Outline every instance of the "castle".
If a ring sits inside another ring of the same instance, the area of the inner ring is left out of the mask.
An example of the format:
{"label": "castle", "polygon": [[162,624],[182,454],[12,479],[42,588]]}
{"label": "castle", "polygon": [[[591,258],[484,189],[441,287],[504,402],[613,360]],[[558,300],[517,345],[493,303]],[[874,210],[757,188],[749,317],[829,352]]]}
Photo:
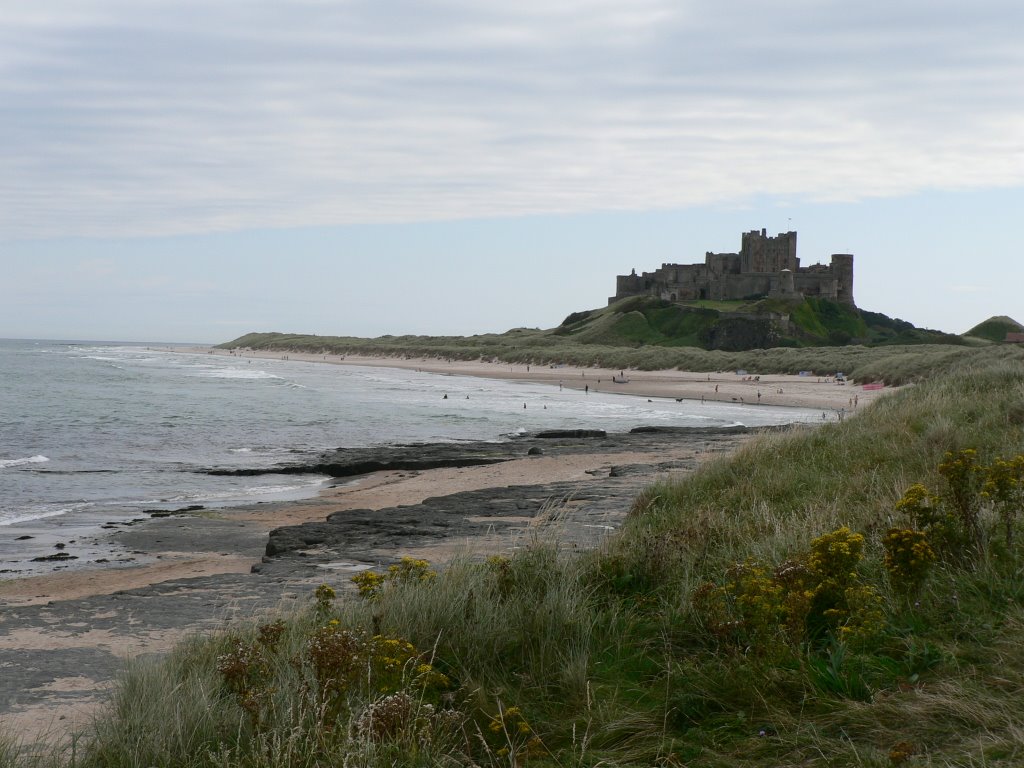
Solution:
{"label": "castle", "polygon": [[832,254],[830,265],[816,264],[802,268],[796,255],[797,233],[793,230],[770,238],[764,229],[743,233],[740,253],[706,253],[703,264],[665,264],[653,272],[617,276],[616,295],[609,299],[609,303],[631,296],[655,296],[671,301],[706,300],[751,300],[761,298],[801,299],[805,297],[818,297],[853,306],[853,256],[849,254]]}

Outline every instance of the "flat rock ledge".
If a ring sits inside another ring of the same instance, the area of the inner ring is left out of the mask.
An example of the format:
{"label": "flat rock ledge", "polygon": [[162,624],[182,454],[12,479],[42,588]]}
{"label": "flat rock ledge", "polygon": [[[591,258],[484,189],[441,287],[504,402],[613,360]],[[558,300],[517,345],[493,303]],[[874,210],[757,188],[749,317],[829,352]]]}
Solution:
{"label": "flat rock ledge", "polygon": [[650,426],[636,428],[627,433],[607,433],[602,430],[567,429],[547,431],[514,437],[501,441],[472,441],[452,443],[419,443],[337,449],[323,454],[313,461],[285,463],[253,468],[214,468],[205,470],[206,474],[224,476],[253,476],[265,474],[320,474],[336,478],[353,477],[381,471],[419,471],[440,468],[453,468],[486,465],[523,457],[530,454],[531,449],[537,449],[532,455],[565,455],[569,454],[651,450],[659,444],[678,444],[681,439],[716,439],[776,429],[771,427],[754,429],[743,426],[725,427],[671,427]]}
{"label": "flat rock ledge", "polygon": [[[277,575],[288,571],[298,574],[310,568],[328,568],[337,561],[381,565],[396,562],[403,553],[427,549],[452,541],[501,542],[509,549],[527,536],[550,535],[568,549],[589,549],[620,526],[638,494],[659,475],[696,469],[696,459],[605,466],[589,472],[587,479],[581,481],[518,485],[467,491],[427,499],[418,504],[379,509],[357,509],[329,513],[324,520],[275,529],[270,533],[262,562],[254,566],[253,572]],[[465,460],[505,461],[538,454],[542,442],[544,456],[558,455],[642,452],[653,455],[683,446],[700,455],[733,450],[752,430],[745,428],[666,428],[652,427],[621,434],[575,436],[568,430],[558,437],[533,436],[502,443],[408,446],[379,449],[374,461],[391,469],[408,469],[412,454],[433,467],[442,455],[450,466],[469,466]],[[340,450],[318,466],[344,472],[366,461],[363,451]]]}

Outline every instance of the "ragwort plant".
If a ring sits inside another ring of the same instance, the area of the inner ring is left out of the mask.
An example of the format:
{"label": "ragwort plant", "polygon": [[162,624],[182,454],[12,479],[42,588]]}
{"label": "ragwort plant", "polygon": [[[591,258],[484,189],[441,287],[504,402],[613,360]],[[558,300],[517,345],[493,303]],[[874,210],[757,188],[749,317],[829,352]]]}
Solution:
{"label": "ragwort plant", "polygon": [[[992,532],[983,525],[987,515],[1001,521],[1005,546],[1008,551],[1013,549],[1014,531],[1020,510],[1024,507],[1024,454],[1008,459],[997,457],[988,465],[979,462],[977,449],[964,449],[957,452],[947,452],[938,467],[939,474],[944,478],[946,487],[942,493],[932,494],[922,483],[911,485],[896,504],[896,510],[905,516],[926,539],[926,544],[940,558],[951,564],[973,563],[991,546]],[[918,544],[918,557],[910,558],[911,551],[905,547],[909,534],[902,534],[904,555],[899,555],[893,550],[893,565],[889,571],[900,581],[910,576],[910,559],[918,559],[917,567],[923,567],[928,556],[923,545]],[[903,572],[896,574],[895,567]]]}
{"label": "ragwort plant", "polygon": [[282,620],[259,626],[256,639],[247,641],[239,637],[229,638],[229,650],[217,657],[217,669],[226,690],[232,694],[243,711],[248,715],[252,727],[258,729],[261,725],[273,691],[273,658],[286,628]]}
{"label": "ragwort plant", "polygon": [[425,691],[446,688],[449,684],[448,677],[437,671],[424,655],[405,639],[343,628],[338,619],[333,619],[315,629],[310,636],[303,661],[313,673],[315,701],[330,715],[336,717],[349,709],[349,700],[353,694],[360,694],[364,697],[410,691],[421,693]]}
{"label": "ragwort plant", "polygon": [[435,578],[437,574],[426,560],[408,557],[403,557],[398,563],[390,566],[385,574],[381,574],[368,570],[354,576],[350,579],[356,586],[359,594],[364,598],[373,599],[380,595],[380,591],[391,585],[404,585],[429,581]]}
{"label": "ragwort plant", "polygon": [[368,704],[355,719],[353,725],[353,734],[356,739],[378,747],[388,748],[407,759],[414,758],[419,753],[452,754],[463,750],[466,741],[465,730],[468,720],[460,710],[440,707],[406,691],[400,691],[382,697]]}
{"label": "ragwort plant", "polygon": [[[244,712],[253,731],[260,734],[275,726],[276,694],[290,686],[298,696],[298,703],[292,702],[294,721],[332,733],[356,714],[361,703],[399,694],[412,697],[418,705],[436,702],[441,692],[451,686],[448,677],[435,668],[429,655],[418,650],[408,640],[394,635],[372,634],[364,630],[343,627],[337,618],[326,619],[323,614],[333,599],[333,589],[323,585],[315,591],[317,623],[307,632],[296,653],[294,648],[283,648],[281,640],[286,631],[285,622],[278,621],[260,626],[254,638],[228,637],[228,649],[217,658],[216,668],[223,689]],[[442,725],[430,709],[421,713],[432,725]],[[381,712],[395,712],[398,699],[393,699]]]}
{"label": "ragwort plant", "polygon": [[896,590],[907,596],[913,596],[920,591],[937,556],[928,541],[927,534],[922,531],[903,528],[891,528],[881,540],[885,551],[884,562],[892,584]]}
{"label": "ragwort plant", "polygon": [[1018,514],[1024,506],[1024,453],[1011,459],[997,458],[988,466],[980,494],[994,506],[1004,527],[1004,534],[1007,548],[1013,548],[1013,530]]}
{"label": "ragwort plant", "polygon": [[720,644],[724,641],[747,654],[771,658],[795,651],[804,645],[821,646],[830,640],[856,645],[866,645],[885,628],[880,593],[860,578],[857,568],[863,557],[864,537],[843,527],[813,540],[809,552],[802,558],[787,561],[772,569],[751,560],[731,566],[722,585],[706,583],[694,590],[692,604],[702,624]]}
{"label": "ragwort plant", "polygon": [[329,584],[321,584],[314,592],[314,596],[316,603],[316,611],[318,616],[325,616],[331,612],[336,596],[336,592]]}
{"label": "ragwort plant", "polygon": [[[501,763],[516,766],[525,761],[546,756],[547,751],[542,741],[528,721],[520,708],[516,706],[504,707],[499,704],[498,712],[491,717],[487,727],[488,735],[482,739],[486,751]],[[498,743],[493,747],[492,742]]]}
{"label": "ragwort plant", "polygon": [[819,640],[827,636],[855,645],[867,644],[880,633],[885,623],[881,598],[876,589],[862,581],[856,569],[863,558],[864,536],[843,527],[813,540],[808,558],[808,568],[814,576],[815,584],[808,617],[808,634],[812,640]]}
{"label": "ragwort plant", "polygon": [[964,537],[980,551],[982,547],[981,530],[979,519],[980,495],[985,467],[978,462],[977,451],[973,449],[964,449],[958,452],[947,452],[944,461],[939,464],[938,472],[946,481],[947,485],[945,499],[957,517]]}

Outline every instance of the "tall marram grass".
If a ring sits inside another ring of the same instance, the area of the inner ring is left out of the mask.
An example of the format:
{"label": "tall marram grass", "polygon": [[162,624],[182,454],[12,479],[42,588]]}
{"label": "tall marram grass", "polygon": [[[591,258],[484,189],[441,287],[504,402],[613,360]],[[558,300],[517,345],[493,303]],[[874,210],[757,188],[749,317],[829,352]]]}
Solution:
{"label": "tall marram grass", "polygon": [[[967,561],[938,566],[916,594],[903,594],[887,581],[880,538],[898,520],[894,504],[912,482],[941,488],[937,467],[947,452],[971,448],[987,459],[1024,453],[1024,351],[994,347],[961,356],[942,373],[879,401],[844,423],[764,436],[684,480],[655,485],[638,498],[622,531],[597,552],[568,554],[544,540],[487,563],[460,558],[432,577],[387,581],[369,597],[346,596],[287,618],[273,654],[257,655],[258,718],[226,682],[221,661],[232,648],[257,648],[258,627],[237,627],[228,635],[186,643],[163,661],[130,667],[108,708],[77,742],[76,766],[454,766],[890,766],[1010,766],[1024,764],[1024,720],[1018,702],[1024,686],[1024,552],[994,545]],[[760,648],[756,633],[737,644],[729,624],[714,627],[696,600],[700,589],[720,589],[734,569],[804,562],[812,541],[843,526],[864,536],[864,558],[853,577],[880,606],[882,624],[860,646],[828,634]],[[318,697],[308,661],[311,638],[342,630],[411,642],[430,674],[443,673],[447,686],[418,689],[407,676],[384,691],[352,681],[341,704]],[[402,714],[391,728],[372,727],[372,716],[398,701]],[[72,765],[67,750],[46,764]],[[7,764],[29,765],[12,755]]]}
{"label": "tall marram grass", "polygon": [[765,436],[681,483],[654,485],[637,500],[636,511],[618,545],[627,548],[654,536],[672,535],[685,547],[702,548],[711,541],[715,556],[734,559],[742,553],[771,556],[803,546],[814,536],[841,523],[861,530],[889,523],[894,503],[913,481],[937,485],[937,467],[946,452],[981,446],[989,453],[1010,455],[1024,451],[1024,353],[1004,349],[990,349],[958,364],[949,372],[882,399],[854,419],[810,429],[797,427],[790,433]]}

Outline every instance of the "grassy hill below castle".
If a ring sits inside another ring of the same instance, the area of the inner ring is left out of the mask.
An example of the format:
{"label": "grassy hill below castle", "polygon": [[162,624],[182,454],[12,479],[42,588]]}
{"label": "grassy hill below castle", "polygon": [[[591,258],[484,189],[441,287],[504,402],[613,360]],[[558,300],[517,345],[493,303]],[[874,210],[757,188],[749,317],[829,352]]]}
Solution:
{"label": "grassy hill below castle", "polygon": [[632,297],[598,310],[571,314],[553,333],[574,338],[584,343],[628,345],[687,346],[728,351],[789,347],[900,344],[963,344],[961,337],[936,331],[917,328],[910,323],[823,299],[811,298],[800,301],[765,299],[754,301],[713,302],[707,301],[675,303],[652,297]]}

